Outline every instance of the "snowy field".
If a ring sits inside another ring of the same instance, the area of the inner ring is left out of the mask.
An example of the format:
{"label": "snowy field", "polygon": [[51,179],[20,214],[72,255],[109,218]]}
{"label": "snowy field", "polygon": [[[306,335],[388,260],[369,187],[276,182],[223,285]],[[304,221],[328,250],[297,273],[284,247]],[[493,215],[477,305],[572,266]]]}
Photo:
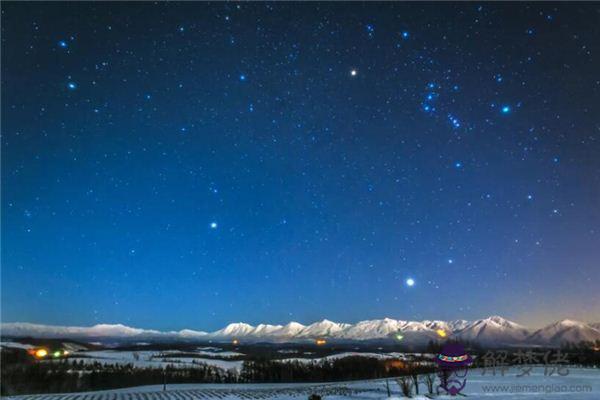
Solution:
{"label": "snowy field", "polygon": [[[306,399],[311,394],[318,394],[329,400],[358,399],[384,399],[388,398],[385,380],[372,380],[368,381],[342,382],[319,384],[201,384],[167,385],[167,390],[163,391],[160,385],[138,387],[107,391],[46,395],[14,396],[6,399],[25,400],[148,400],[245,399]],[[468,397],[475,399],[506,400],[519,399],[542,400],[591,400],[600,399],[600,369],[570,369],[567,376],[544,376],[543,368],[536,368],[529,377],[515,378],[517,371],[510,370],[504,377],[483,375],[481,370],[473,370],[469,372],[467,385],[463,393]],[[402,398],[399,388],[394,381],[389,380],[393,399]],[[423,393],[425,387],[421,384],[421,395],[412,397],[414,399],[428,399]],[[439,395],[438,399],[448,399],[453,397]],[[522,393],[510,393],[517,390]]]}
{"label": "snowy field", "polygon": [[[167,366],[178,368],[188,368],[198,367],[205,364],[228,370],[241,371],[245,354],[239,352],[227,351],[213,347],[202,347],[194,350],[184,352],[176,350],[154,351],[134,351],[112,350],[90,351],[75,351],[69,356],[69,360],[91,364],[95,363],[124,365],[131,364],[138,368],[156,368],[161,369]],[[357,356],[381,359],[398,359],[403,360],[407,359],[407,353],[400,353],[396,352],[386,353],[360,352],[344,352],[323,357],[308,358],[304,357],[294,357],[279,359],[280,362],[296,361],[306,363],[316,363]],[[411,357],[425,355],[418,353],[410,353]]]}
{"label": "snowy field", "polygon": [[[235,352],[214,352],[203,350],[199,350],[183,353],[175,350],[163,351],[120,351],[104,350],[102,351],[87,351],[74,353],[69,358],[70,361],[82,361],[91,364],[97,362],[104,364],[132,364],[136,367],[141,368],[163,368],[167,366],[186,368],[199,366],[203,364],[211,365],[226,370],[233,369],[240,370],[244,361],[236,360],[227,360],[234,357],[243,356],[243,354]],[[184,354],[190,356],[182,356]]]}

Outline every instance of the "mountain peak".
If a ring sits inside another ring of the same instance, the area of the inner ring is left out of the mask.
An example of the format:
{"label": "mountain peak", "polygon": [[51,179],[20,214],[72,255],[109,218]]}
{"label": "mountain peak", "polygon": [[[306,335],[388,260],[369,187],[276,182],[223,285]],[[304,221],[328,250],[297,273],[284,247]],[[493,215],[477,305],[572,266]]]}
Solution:
{"label": "mountain peak", "polygon": [[556,324],[564,326],[582,326],[587,325],[583,322],[569,319],[564,319],[562,320],[557,322]]}

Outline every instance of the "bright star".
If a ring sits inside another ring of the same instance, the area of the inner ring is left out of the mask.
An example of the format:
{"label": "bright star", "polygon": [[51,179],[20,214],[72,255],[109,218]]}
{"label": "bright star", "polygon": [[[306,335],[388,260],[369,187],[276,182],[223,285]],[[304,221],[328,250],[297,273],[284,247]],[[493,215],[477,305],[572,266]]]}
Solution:
{"label": "bright star", "polygon": [[402,33],[402,37],[405,39],[407,39],[409,36],[409,32],[407,31],[403,31]]}
{"label": "bright star", "polygon": [[455,162],[454,166],[456,167],[454,168],[460,168],[464,165],[460,162]]}
{"label": "bright star", "polygon": [[406,279],[406,282],[405,282],[407,286],[411,287],[415,285],[415,283],[414,279],[410,278]]}
{"label": "bright star", "polygon": [[244,81],[246,80],[246,76],[245,74],[241,74],[239,77],[240,81]]}
{"label": "bright star", "polygon": [[509,113],[511,110],[510,106],[506,105],[502,107],[501,110],[502,113],[505,114]]}
{"label": "bright star", "polygon": [[67,48],[68,47],[68,43],[66,41],[62,40],[58,42],[59,47],[63,48]]}
{"label": "bright star", "polygon": [[352,76],[356,76],[358,72],[357,71],[356,69],[352,69],[350,72],[351,77]]}
{"label": "bright star", "polygon": [[448,259],[448,264],[453,264],[454,260],[452,259]]}
{"label": "bright star", "polygon": [[74,82],[69,82],[67,85],[68,89],[73,90],[75,90],[77,88],[77,84]]}
{"label": "bright star", "polygon": [[216,229],[218,226],[219,225],[215,222],[211,222],[210,224],[210,228],[212,229]]}

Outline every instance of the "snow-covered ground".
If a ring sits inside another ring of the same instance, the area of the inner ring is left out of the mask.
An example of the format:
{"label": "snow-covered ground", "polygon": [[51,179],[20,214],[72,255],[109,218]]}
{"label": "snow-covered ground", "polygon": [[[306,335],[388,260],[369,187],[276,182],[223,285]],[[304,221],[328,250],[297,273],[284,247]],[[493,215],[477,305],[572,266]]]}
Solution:
{"label": "snow-covered ground", "polygon": [[[305,399],[311,394],[316,393],[328,400],[359,399],[388,399],[385,380],[369,380],[367,381],[341,382],[317,384],[202,384],[168,385],[165,393],[161,385],[137,387],[117,390],[80,393],[26,396],[17,396],[8,399],[21,400],[176,400],[219,399],[235,400],[240,399]],[[544,376],[544,369],[540,367],[533,370],[531,376],[518,378],[514,376],[520,371],[511,370],[504,376],[483,375],[482,369],[469,371],[468,382],[463,392],[467,397],[475,399],[506,400],[522,399],[535,400],[594,400],[600,398],[600,369],[580,369],[570,368],[568,376]],[[389,381],[392,398],[398,399],[402,398],[399,388],[391,378]],[[423,393],[426,388],[421,384],[421,395],[412,397],[414,399],[428,399]],[[438,396],[439,399],[455,399],[460,397]],[[516,389],[521,393],[513,393]]]}
{"label": "snow-covered ground", "polygon": [[[118,364],[123,365],[130,364],[140,368],[163,368],[169,365],[178,368],[197,367],[202,364],[206,364],[228,370],[233,369],[239,372],[242,367],[244,354],[232,351],[221,351],[217,348],[199,348],[195,350],[183,352],[178,350],[152,351],[129,351],[113,350],[91,351],[80,351],[72,353],[68,360],[75,361],[81,361],[85,364],[99,363],[104,364]],[[407,359],[407,354],[395,352],[388,353],[352,352],[345,352],[318,358],[294,357],[280,359],[281,362],[295,361],[307,363],[327,361],[349,357],[357,356],[381,359]],[[412,354],[409,356],[422,356],[422,354]]]}
{"label": "snow-covered ground", "polygon": [[9,341],[3,341],[1,342],[0,343],[0,347],[11,348],[15,348],[27,350],[30,349],[35,348],[35,346],[29,344],[25,344],[17,342]]}
{"label": "snow-covered ground", "polygon": [[361,357],[381,359],[397,359],[404,360],[408,358],[406,353],[393,352],[385,353],[361,352],[345,352],[318,358],[307,358],[303,357],[291,358],[287,358],[278,360],[282,362],[295,361],[309,363],[314,362],[331,361],[348,357]]}
{"label": "snow-covered ground", "polygon": [[94,351],[85,351],[73,353],[69,360],[74,361],[82,361],[86,364],[92,364],[96,362],[103,364],[132,364],[136,367],[141,368],[163,368],[169,365],[183,368],[199,366],[201,364],[206,364],[218,367],[227,370],[231,369],[240,370],[244,361],[234,360],[227,360],[230,358],[244,355],[242,353],[232,352],[222,352],[208,351],[204,349],[184,353],[175,350],[163,351],[116,351],[112,350]]}

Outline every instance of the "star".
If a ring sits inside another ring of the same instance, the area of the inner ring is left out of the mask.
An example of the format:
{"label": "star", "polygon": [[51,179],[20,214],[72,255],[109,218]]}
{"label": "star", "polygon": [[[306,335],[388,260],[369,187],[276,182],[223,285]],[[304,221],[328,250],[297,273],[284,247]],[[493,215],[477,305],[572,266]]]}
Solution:
{"label": "star", "polygon": [[507,105],[503,105],[505,106],[502,106],[501,111],[503,114],[507,114],[510,113],[511,109],[511,107]]}
{"label": "star", "polygon": [[241,81],[246,81],[246,77],[247,78],[245,74],[240,74],[239,79]]}
{"label": "star", "polygon": [[77,84],[74,82],[68,82],[67,87],[69,90],[73,90],[77,89]]}
{"label": "star", "polygon": [[357,76],[358,71],[356,69],[352,69],[350,72],[350,75],[354,77],[355,76]]}
{"label": "star", "polygon": [[62,40],[61,39],[58,43],[59,47],[63,48],[67,48],[68,47],[68,43],[66,41]]}
{"label": "star", "polygon": [[415,285],[415,280],[412,278],[407,278],[405,282],[408,287],[411,287]]}
{"label": "star", "polygon": [[210,224],[210,228],[212,229],[216,229],[218,226],[219,225],[215,222],[211,222]]}

